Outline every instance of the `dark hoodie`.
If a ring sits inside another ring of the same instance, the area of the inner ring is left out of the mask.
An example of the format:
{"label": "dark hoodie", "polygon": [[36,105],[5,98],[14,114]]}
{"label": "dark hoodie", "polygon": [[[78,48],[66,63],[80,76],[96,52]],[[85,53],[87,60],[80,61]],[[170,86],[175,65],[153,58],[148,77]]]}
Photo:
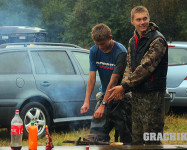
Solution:
{"label": "dark hoodie", "polygon": [[148,29],[144,32],[142,37],[140,38],[136,30],[134,36],[130,39],[129,43],[127,59],[127,65],[123,78],[122,82],[122,86],[127,90],[129,89],[137,91],[148,91],[165,90],[166,88],[166,79],[168,63],[168,58],[167,43],[163,35],[158,31],[159,29],[157,25],[151,22],[150,21]]}

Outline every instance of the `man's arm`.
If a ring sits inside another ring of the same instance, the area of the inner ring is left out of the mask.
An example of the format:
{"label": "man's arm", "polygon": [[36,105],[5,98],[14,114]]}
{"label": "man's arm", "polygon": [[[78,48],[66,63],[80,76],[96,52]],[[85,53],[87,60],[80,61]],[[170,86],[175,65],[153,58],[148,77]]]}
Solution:
{"label": "man's arm", "polygon": [[89,74],[88,82],[87,87],[85,100],[83,106],[81,108],[80,113],[86,113],[89,109],[89,104],[90,98],[94,88],[96,80],[96,71],[90,71]]}
{"label": "man's arm", "polygon": [[[109,102],[113,100],[120,100],[122,99],[122,95],[125,93],[125,89],[120,85],[116,86],[111,89],[109,89],[109,92],[112,93],[108,99],[108,103]],[[125,70],[123,74],[123,81],[129,81],[128,79],[130,76],[132,72],[131,70],[131,66],[130,62],[131,63],[130,53],[130,49],[128,46],[128,51],[126,59],[127,60],[127,64]],[[131,39],[129,40],[129,44],[130,46]]]}
{"label": "man's arm", "polygon": [[[111,76],[110,81],[107,87],[103,101],[107,102],[106,103],[108,102],[108,98],[110,97],[111,93],[109,92],[109,88],[110,89],[117,85],[118,84],[120,79],[124,72],[126,65],[126,54],[125,52],[120,54],[119,55],[117,59],[116,65],[114,69],[113,74]],[[94,114],[94,118],[97,119],[102,118],[105,108],[105,106],[104,105],[100,105],[100,106],[96,111]]]}
{"label": "man's arm", "polygon": [[[110,81],[107,87],[105,95],[103,101],[105,101],[107,104],[108,101],[108,97],[112,94],[109,92],[109,88],[110,89],[117,85],[118,82],[120,78],[120,75],[118,74],[112,74]],[[105,108],[105,105],[100,105],[99,107],[94,114],[94,118],[97,119],[102,118]]]}

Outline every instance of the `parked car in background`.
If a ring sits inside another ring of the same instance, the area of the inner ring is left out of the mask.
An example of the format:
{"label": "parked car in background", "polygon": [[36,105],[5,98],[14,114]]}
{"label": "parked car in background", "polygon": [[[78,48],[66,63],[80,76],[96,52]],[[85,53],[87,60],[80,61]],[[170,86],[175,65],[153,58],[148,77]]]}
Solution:
{"label": "parked car in background", "polygon": [[49,126],[53,124],[67,122],[91,119],[94,111],[96,100],[95,96],[100,86],[100,81],[97,76],[96,86],[93,92],[90,102],[90,111],[85,115],[80,114],[80,109],[83,104],[85,96],[89,71],[89,51],[72,44],[44,43],[35,43],[31,44],[23,43],[17,44],[1,45],[0,52],[0,123],[0,127],[10,127],[11,118],[13,118],[15,109],[19,109],[21,118],[22,118],[24,124],[23,131],[25,137],[28,133],[28,127],[33,120],[38,128],[38,137],[41,137],[45,135],[45,124]]}
{"label": "parked car in background", "polygon": [[168,92],[172,94],[171,106],[180,106],[187,107],[187,42],[169,42],[168,45],[168,64],[167,83]]}
{"label": "parked car in background", "polygon": [[0,26],[0,44],[8,43],[12,43],[29,42],[46,42],[47,33],[45,29],[42,29],[37,27],[21,26]]}

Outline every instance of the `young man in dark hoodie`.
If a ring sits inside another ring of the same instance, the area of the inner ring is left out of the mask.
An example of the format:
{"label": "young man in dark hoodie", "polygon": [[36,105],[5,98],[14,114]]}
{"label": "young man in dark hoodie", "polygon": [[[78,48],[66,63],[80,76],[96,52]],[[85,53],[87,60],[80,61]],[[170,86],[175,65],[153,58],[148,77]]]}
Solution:
{"label": "young man in dark hoodie", "polygon": [[[112,94],[109,98],[109,101],[113,100],[118,100],[122,98],[125,91],[131,89],[132,93],[132,145],[151,144],[161,144],[161,140],[157,139],[158,133],[163,133],[165,109],[164,102],[164,96],[166,88],[166,79],[168,63],[168,50],[167,43],[164,37],[158,30],[158,26],[154,23],[150,22],[150,17],[147,9],[143,6],[138,6],[133,8],[131,12],[131,24],[135,26],[134,36],[130,39],[129,43],[127,59],[127,67],[126,67],[121,85],[115,87],[108,91],[112,92]],[[151,141],[145,139],[145,133],[153,133],[157,136]]]}

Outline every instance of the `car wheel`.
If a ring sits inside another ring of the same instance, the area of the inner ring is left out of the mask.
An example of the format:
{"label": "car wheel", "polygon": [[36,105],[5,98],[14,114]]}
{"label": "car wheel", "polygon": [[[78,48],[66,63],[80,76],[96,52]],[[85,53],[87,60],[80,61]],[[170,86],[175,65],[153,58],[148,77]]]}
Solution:
{"label": "car wheel", "polygon": [[27,104],[26,104],[21,111],[20,115],[23,121],[23,137],[28,137],[28,128],[31,124],[31,122],[35,122],[33,123],[37,126],[38,132],[38,138],[40,138],[44,136],[45,134],[45,127],[46,125],[50,126],[50,118],[48,113],[43,105],[37,102],[31,102]]}

